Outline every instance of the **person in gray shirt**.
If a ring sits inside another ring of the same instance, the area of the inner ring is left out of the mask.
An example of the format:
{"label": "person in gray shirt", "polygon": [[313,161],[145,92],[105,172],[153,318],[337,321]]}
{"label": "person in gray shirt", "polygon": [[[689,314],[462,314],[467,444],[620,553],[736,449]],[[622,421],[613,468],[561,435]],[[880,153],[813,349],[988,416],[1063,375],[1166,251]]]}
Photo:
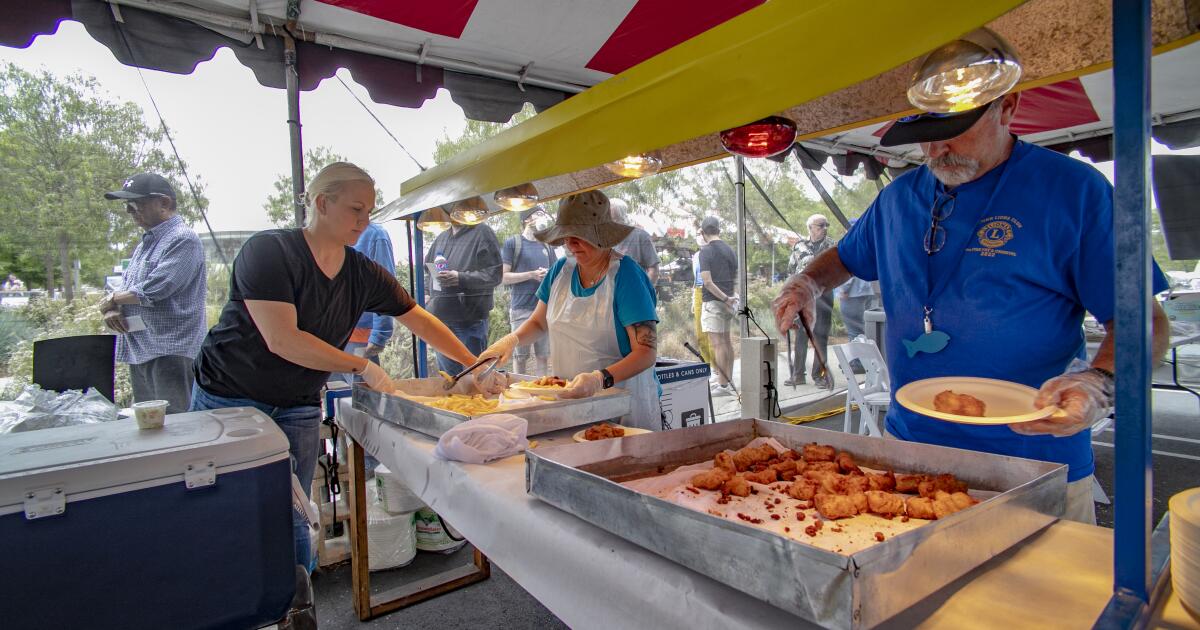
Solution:
{"label": "person in gray shirt", "polygon": [[[659,265],[659,259],[649,233],[644,229],[634,226],[633,231],[620,243],[614,247],[616,251],[633,259],[646,273],[650,280],[652,285],[656,284]],[[610,200],[610,206],[612,217],[616,222],[628,225],[633,225],[627,220],[628,204],[623,200],[615,198]]]}

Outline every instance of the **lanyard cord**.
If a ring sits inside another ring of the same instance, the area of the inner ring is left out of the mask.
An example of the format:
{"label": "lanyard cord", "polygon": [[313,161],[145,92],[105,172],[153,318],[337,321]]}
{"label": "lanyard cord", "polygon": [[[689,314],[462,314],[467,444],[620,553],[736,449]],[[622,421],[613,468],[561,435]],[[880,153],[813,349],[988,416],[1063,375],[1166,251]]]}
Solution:
{"label": "lanyard cord", "polygon": [[[924,304],[924,314],[926,325],[926,332],[929,332],[930,318],[933,311],[932,304],[948,285],[951,277],[961,261],[970,243],[969,234],[963,245],[959,248],[946,272],[940,279],[937,286],[933,286],[932,269],[931,260],[934,254],[927,254],[925,258],[927,297]],[[972,231],[986,215],[991,208],[996,196],[1005,183],[1009,172],[1009,166],[1014,160],[1018,144],[1014,144],[1012,152],[1005,161],[996,184],[983,207],[977,214],[975,221],[971,225]],[[934,202],[936,204],[938,197],[937,189],[941,184],[937,181],[934,188],[935,195]],[[935,221],[931,213],[931,222]]]}

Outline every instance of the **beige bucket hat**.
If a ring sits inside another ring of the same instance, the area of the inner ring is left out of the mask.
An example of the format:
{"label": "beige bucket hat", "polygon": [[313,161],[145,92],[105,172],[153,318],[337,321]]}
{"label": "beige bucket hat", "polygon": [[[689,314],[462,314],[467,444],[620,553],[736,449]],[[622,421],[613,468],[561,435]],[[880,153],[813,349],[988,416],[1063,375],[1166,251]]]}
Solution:
{"label": "beige bucket hat", "polygon": [[534,235],[540,241],[555,246],[562,244],[569,237],[575,237],[586,241],[599,248],[613,247],[619,243],[633,231],[634,227],[613,221],[611,213],[610,202],[606,195],[598,191],[587,191],[566,197],[560,203],[555,224],[549,228]]}

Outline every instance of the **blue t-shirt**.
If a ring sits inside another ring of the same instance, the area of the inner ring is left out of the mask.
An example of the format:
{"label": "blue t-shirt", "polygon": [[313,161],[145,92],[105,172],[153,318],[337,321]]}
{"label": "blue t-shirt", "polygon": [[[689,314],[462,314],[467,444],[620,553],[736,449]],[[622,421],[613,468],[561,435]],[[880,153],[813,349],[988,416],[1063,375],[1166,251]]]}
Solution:
{"label": "blue t-shirt", "polygon": [[[622,256],[616,276],[613,303],[615,326],[619,349],[622,356],[628,356],[631,351],[631,346],[625,327],[644,321],[658,321],[656,310],[656,295],[647,275],[633,259],[628,256]],[[537,296],[540,301],[548,303],[552,284],[558,276],[566,262],[566,257],[556,261],[546,275],[537,291]],[[572,295],[579,297],[590,297],[608,278],[603,279],[592,288],[582,288],[577,269],[571,280]]]}
{"label": "blue t-shirt", "polygon": [[[1063,372],[1074,358],[1086,358],[1082,321],[1086,310],[1103,323],[1114,318],[1113,187],[1089,164],[1019,141],[1007,163],[956,189],[955,209],[943,223],[947,239],[941,250],[929,257],[922,248],[933,202],[945,189],[925,166],[905,174],[884,189],[859,221],[838,244],[839,258],[852,274],[868,281],[879,280],[888,321],[886,343],[893,392],[911,381],[942,376],[986,377],[1018,382],[1035,388]],[[1071,482],[1095,471],[1088,430],[1066,438],[1018,435],[1006,426],[971,426],[940,421],[908,411],[893,400],[887,415],[887,430],[902,439],[1068,464]],[[949,334],[949,344],[938,353],[918,353],[910,359],[901,341],[917,339],[924,331],[923,312],[930,290],[945,277],[944,289],[931,299],[933,329]],[[1167,288],[1166,279],[1155,264],[1152,283],[1156,293]]]}

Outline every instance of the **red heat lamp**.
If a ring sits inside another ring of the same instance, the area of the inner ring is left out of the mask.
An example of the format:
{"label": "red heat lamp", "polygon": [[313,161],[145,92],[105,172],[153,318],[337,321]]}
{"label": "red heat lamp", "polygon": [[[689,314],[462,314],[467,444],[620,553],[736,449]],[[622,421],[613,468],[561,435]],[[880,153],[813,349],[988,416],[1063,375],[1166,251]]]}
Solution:
{"label": "red heat lamp", "polygon": [[772,116],[747,124],[720,132],[720,138],[723,146],[729,153],[750,158],[764,158],[779,154],[789,149],[794,142],[797,131],[796,124],[790,119],[779,116]]}

